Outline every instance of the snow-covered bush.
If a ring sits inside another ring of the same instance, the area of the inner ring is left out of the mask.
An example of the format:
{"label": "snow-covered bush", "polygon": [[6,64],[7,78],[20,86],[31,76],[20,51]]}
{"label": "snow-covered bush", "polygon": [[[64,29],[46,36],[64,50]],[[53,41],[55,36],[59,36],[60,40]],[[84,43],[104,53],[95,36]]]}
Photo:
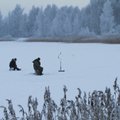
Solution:
{"label": "snow-covered bush", "polygon": [[86,92],[82,93],[82,91],[78,88],[77,87],[78,93],[79,94],[75,96],[75,100],[71,100],[67,99],[67,90],[68,90],[66,86],[63,87],[64,96],[61,98],[60,103],[58,106],[53,99],[52,100],[49,86],[45,88],[44,99],[42,110],[39,110],[38,107],[38,102],[37,98],[32,98],[32,96],[29,96],[27,105],[28,107],[28,112],[26,112],[22,106],[23,105],[18,105],[18,106],[20,110],[21,117],[16,116],[16,113],[13,107],[12,101],[8,99],[6,100],[8,103],[8,107],[2,106],[0,106],[1,109],[3,109],[3,114],[4,114],[2,118],[0,118],[2,120],[120,120],[120,89],[118,84],[117,83],[117,77],[114,82],[113,89],[114,92],[113,95],[110,88],[106,88],[105,91],[99,91],[95,90],[91,93],[86,94]]}

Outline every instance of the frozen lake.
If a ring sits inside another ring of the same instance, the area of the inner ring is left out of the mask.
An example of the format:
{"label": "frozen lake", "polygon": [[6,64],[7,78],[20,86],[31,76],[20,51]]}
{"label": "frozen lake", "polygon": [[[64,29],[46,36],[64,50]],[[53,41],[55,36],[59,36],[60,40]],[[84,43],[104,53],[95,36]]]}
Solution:
{"label": "frozen lake", "polygon": [[[105,86],[112,88],[113,84],[115,78],[118,77],[118,84],[120,80],[120,45],[104,44],[77,44],[55,43],[45,43],[35,42],[37,43],[31,42],[0,42],[0,99],[0,105],[7,105],[6,99],[12,99],[13,103],[17,106],[19,104],[26,106],[27,102],[28,96],[31,95],[38,98],[38,102],[41,104],[43,103],[43,99],[44,91],[46,86],[50,86],[51,95],[55,102],[59,102],[63,95],[63,86],[66,85],[68,89],[67,95],[68,99],[74,99],[78,92],[76,88],[80,88],[83,91],[89,92],[95,90],[105,90]],[[44,69],[44,76],[35,76],[34,71],[32,66],[32,62],[37,57],[41,57],[41,62]],[[22,71],[9,71],[9,63],[11,58],[17,58],[17,63],[18,67],[22,68]],[[58,73],[59,67],[59,61],[58,56],[61,51],[62,55],[61,54],[62,61],[62,66],[65,71],[64,73]]]}

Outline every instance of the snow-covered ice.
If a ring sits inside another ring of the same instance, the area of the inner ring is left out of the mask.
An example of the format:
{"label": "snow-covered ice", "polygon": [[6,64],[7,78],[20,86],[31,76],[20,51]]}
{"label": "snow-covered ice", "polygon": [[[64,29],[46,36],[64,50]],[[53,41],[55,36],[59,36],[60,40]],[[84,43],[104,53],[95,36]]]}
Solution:
{"label": "snow-covered ice", "polygon": [[[19,104],[24,105],[22,106],[27,107],[28,96],[31,95],[38,98],[39,105],[43,103],[43,98],[45,87],[49,86],[50,88],[52,98],[58,103],[63,96],[63,86],[66,85],[68,89],[67,95],[69,99],[74,99],[77,94],[77,89],[78,87],[83,91],[89,92],[95,90],[105,90],[105,86],[112,88],[113,83],[115,78],[118,77],[118,84],[120,80],[120,45],[104,44],[88,44],[56,43],[24,42],[13,42],[0,42],[0,105],[7,105],[6,99],[12,99],[14,105],[16,106]],[[36,57],[41,57],[41,62],[44,69],[44,76],[38,76],[34,75],[34,71],[32,66],[32,62]],[[17,63],[18,67],[22,68],[22,71],[9,71],[9,63],[11,59],[17,57]],[[61,51],[62,55],[62,67],[66,71],[62,73],[58,72],[59,68],[59,61],[58,56]]]}

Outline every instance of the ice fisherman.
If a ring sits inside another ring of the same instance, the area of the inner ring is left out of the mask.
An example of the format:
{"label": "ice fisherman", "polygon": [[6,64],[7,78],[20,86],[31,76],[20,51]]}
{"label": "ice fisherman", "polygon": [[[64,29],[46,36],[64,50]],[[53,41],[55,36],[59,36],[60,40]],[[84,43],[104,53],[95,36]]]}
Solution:
{"label": "ice fisherman", "polygon": [[43,73],[43,67],[41,67],[41,64],[39,56],[38,58],[37,58],[31,62],[33,62],[33,67],[35,71],[36,74],[39,75],[43,75],[42,71]]}
{"label": "ice fisherman", "polygon": [[14,70],[15,72],[15,70],[20,71],[21,69],[17,67],[17,63],[16,65],[17,58],[12,58],[9,64],[9,66],[10,70]]}

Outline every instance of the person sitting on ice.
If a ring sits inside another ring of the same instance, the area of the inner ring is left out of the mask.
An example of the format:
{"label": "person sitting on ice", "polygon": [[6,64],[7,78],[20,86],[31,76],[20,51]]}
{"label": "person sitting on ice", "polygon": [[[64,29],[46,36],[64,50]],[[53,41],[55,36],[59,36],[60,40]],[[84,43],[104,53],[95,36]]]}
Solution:
{"label": "person sitting on ice", "polygon": [[10,70],[15,70],[13,71],[17,70],[20,71],[21,69],[17,67],[16,60],[17,62],[17,58],[12,58],[9,64],[9,66]]}
{"label": "person sitting on ice", "polygon": [[38,58],[32,61],[33,63],[33,67],[35,71],[36,74],[39,75],[43,75],[42,71],[43,73],[43,67],[41,67],[41,64],[39,56]]}

